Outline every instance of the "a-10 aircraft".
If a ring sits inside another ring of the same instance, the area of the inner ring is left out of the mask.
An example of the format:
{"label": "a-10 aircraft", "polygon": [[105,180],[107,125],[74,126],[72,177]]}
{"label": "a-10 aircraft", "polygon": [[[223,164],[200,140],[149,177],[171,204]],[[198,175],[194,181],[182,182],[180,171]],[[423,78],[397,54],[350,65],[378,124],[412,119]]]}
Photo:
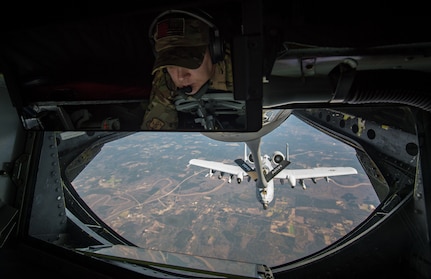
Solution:
{"label": "a-10 aircraft", "polygon": [[261,166],[266,184],[262,183],[256,183],[256,196],[258,200],[262,205],[264,210],[268,208],[274,197],[274,180],[278,179],[282,185],[286,179],[293,189],[298,181],[304,190],[306,189],[305,179],[311,179],[315,184],[317,179],[324,178],[329,182],[329,176],[336,176],[357,174],[357,169],[350,167],[323,167],[304,169],[285,169],[290,164],[289,157],[288,145],[286,145],[286,155],[279,151],[275,151],[272,156],[266,154],[258,157],[256,162],[251,152],[247,156],[247,147],[245,144],[244,149],[244,159],[239,158],[235,160],[236,165],[227,164],[219,162],[199,159],[191,159],[188,164],[201,167],[208,168],[210,172],[205,176],[212,177],[216,171],[220,172],[217,178],[222,179],[225,174],[228,174],[228,182],[230,184],[235,175],[238,185],[245,179],[259,181],[259,177],[256,170],[255,165]]}

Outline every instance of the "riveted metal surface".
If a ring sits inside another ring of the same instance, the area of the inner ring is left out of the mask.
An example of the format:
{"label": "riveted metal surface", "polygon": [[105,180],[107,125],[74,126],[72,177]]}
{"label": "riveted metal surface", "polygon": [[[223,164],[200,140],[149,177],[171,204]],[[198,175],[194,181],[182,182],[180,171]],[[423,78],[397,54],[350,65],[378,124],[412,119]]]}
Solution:
{"label": "riveted metal surface", "polygon": [[[382,200],[390,194],[398,191],[406,187],[413,187],[415,181],[418,156],[418,140],[416,134],[402,128],[408,125],[409,117],[404,117],[406,123],[388,123],[383,120],[370,113],[360,114],[339,111],[332,109],[308,109],[304,110],[296,110],[292,113],[309,124],[336,138],[345,142],[357,149],[358,158],[371,180],[378,183],[373,183],[377,193],[380,193],[379,198]],[[373,112],[384,115],[384,109],[377,109]],[[363,154],[368,154],[369,158],[365,159]]]}
{"label": "riveted metal surface", "polygon": [[[40,159],[39,163],[33,203],[32,208],[29,230],[29,234],[40,239],[51,242],[58,240],[61,233],[66,228],[66,216],[63,189],[62,187],[58,157],[58,152],[55,134],[51,132],[47,132],[44,136]],[[54,204],[57,206],[52,206]]]}

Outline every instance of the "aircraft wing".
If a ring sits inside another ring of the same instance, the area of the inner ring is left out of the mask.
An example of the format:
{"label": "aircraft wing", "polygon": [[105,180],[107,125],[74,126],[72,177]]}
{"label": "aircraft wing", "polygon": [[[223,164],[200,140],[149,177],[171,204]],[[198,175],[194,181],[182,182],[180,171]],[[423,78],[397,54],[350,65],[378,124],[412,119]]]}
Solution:
{"label": "aircraft wing", "polygon": [[357,169],[350,167],[317,167],[319,168],[301,169],[285,169],[278,173],[274,178],[283,179],[293,178],[296,179],[319,178],[334,176],[357,174]]}
{"label": "aircraft wing", "polygon": [[247,174],[238,166],[234,165],[230,165],[218,162],[202,160],[200,159],[190,159],[189,164],[201,167],[207,168],[212,170],[235,175],[242,174],[245,176]]}

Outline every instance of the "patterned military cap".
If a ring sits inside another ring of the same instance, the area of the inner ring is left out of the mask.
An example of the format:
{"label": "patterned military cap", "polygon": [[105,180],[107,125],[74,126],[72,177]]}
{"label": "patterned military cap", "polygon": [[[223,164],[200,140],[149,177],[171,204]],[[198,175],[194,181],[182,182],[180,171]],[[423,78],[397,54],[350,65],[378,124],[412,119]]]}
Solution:
{"label": "patterned military cap", "polygon": [[201,64],[209,43],[209,26],[204,22],[200,20],[192,18],[176,17],[159,20],[156,25],[153,36],[155,43],[156,59],[153,68],[153,73],[158,70],[167,66],[178,66],[193,69],[198,68]]}

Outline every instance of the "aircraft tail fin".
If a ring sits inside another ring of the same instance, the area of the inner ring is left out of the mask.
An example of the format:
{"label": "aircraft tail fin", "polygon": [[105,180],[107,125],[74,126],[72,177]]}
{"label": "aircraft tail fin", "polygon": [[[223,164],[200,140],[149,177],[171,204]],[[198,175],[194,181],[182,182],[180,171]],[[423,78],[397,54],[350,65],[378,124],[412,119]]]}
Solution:
{"label": "aircraft tail fin", "polygon": [[286,143],[286,160],[289,161],[290,161],[289,156],[290,156],[289,153],[289,145],[290,144]]}

